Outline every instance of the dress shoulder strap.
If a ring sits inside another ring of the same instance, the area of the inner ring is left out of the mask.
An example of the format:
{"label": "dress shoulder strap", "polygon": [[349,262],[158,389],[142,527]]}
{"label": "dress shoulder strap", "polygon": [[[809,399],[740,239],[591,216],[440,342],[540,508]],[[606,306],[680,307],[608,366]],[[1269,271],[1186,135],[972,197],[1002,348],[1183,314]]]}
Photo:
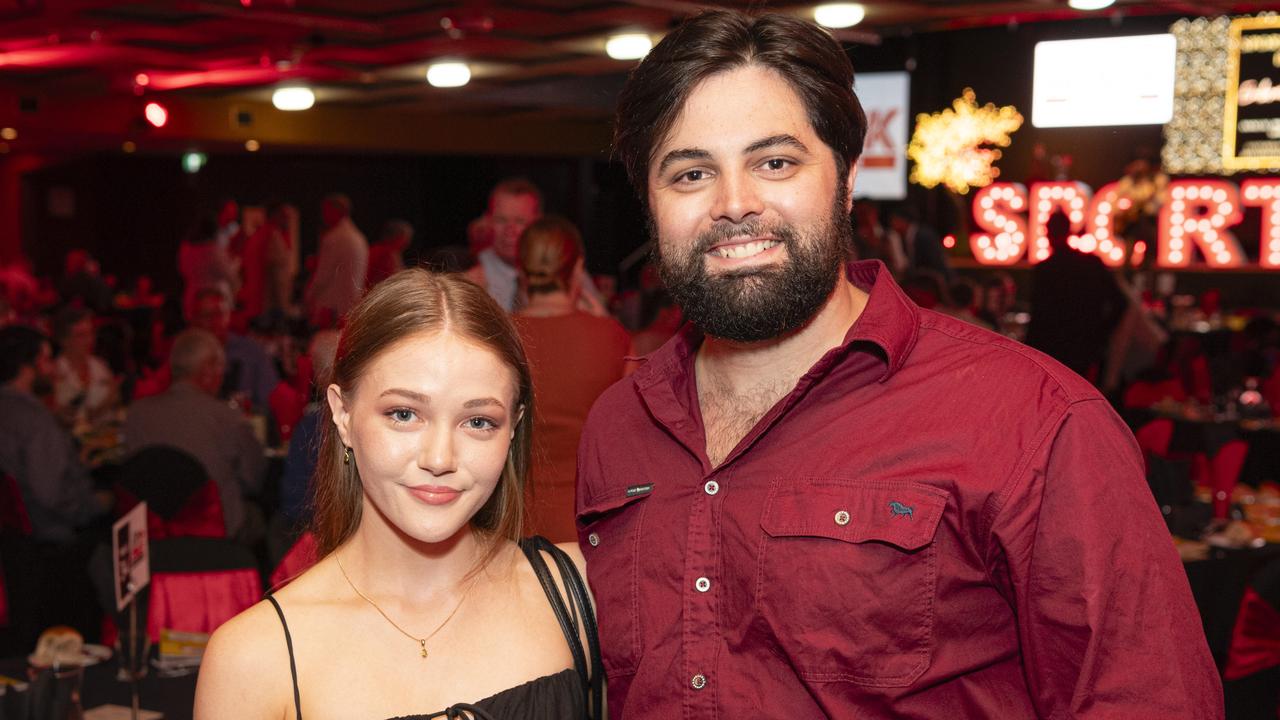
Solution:
{"label": "dress shoulder strap", "polygon": [[[576,566],[568,555],[541,535],[520,540],[519,545],[536,573],[562,629],[574,660],[574,664],[583,686],[588,718],[603,718],[603,672],[597,626],[587,587]],[[543,556],[544,552],[554,559],[563,586],[569,597],[567,603],[558,590]],[[581,638],[585,633],[588,647],[583,647]]]}
{"label": "dress shoulder strap", "polygon": [[272,594],[268,593],[265,597],[273,606],[281,622],[285,637],[289,655],[290,668],[293,686],[293,694],[295,706],[296,720],[302,720],[300,704],[300,696],[292,640],[282,608]]}

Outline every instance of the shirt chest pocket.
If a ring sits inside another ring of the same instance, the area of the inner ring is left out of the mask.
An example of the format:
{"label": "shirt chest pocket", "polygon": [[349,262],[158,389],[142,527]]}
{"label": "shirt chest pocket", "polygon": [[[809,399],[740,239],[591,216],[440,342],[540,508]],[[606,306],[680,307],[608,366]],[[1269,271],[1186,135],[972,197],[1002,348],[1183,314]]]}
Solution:
{"label": "shirt chest pocket", "polygon": [[947,492],[923,483],[822,478],[787,478],[774,481],[762,513],[755,599],[760,630],[772,636],[767,639],[805,679],[818,682],[850,682],[867,686],[889,687],[909,685],[926,670],[931,660],[937,567],[935,535],[948,499]]}
{"label": "shirt chest pocket", "polygon": [[648,494],[630,494],[620,490],[586,505],[578,515],[580,545],[586,558],[591,590],[595,598],[603,664],[607,676],[631,674],[635,671],[640,654],[641,636],[638,572],[638,556],[641,532]]}

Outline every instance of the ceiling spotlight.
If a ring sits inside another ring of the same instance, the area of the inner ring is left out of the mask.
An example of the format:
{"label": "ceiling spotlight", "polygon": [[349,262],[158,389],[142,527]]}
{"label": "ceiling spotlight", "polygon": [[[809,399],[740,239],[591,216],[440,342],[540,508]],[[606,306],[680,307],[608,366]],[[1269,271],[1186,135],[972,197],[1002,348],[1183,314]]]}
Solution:
{"label": "ceiling spotlight", "polygon": [[441,62],[430,65],[427,71],[427,80],[431,86],[442,88],[449,88],[465,86],[471,78],[471,72],[467,64],[460,62]]}
{"label": "ceiling spotlight", "polygon": [[652,48],[653,42],[647,33],[624,33],[614,35],[608,38],[605,48],[609,57],[616,60],[632,60],[644,58]]}
{"label": "ceiling spotlight", "polygon": [[256,152],[261,148],[260,144],[257,140],[253,139],[247,139],[244,145],[245,149],[249,152]]}
{"label": "ceiling spotlight", "polygon": [[814,11],[814,18],[819,25],[829,28],[846,28],[854,26],[861,22],[865,16],[865,7],[858,3],[833,3],[817,6]]}
{"label": "ceiling spotlight", "polygon": [[288,87],[282,87],[275,90],[272,97],[272,104],[278,109],[284,111],[299,111],[309,109],[314,105],[315,99],[314,93],[309,87],[299,86],[292,86]]}
{"label": "ceiling spotlight", "polygon": [[16,129],[11,127],[5,127],[0,130],[0,139],[8,141],[16,140],[18,135]]}
{"label": "ceiling spotlight", "polygon": [[135,142],[127,140],[122,143],[122,151],[127,154],[135,153],[137,147]]}
{"label": "ceiling spotlight", "polygon": [[159,128],[163,127],[167,123],[168,117],[168,111],[163,105],[157,102],[148,102],[144,107],[144,116],[148,123],[154,127]]}
{"label": "ceiling spotlight", "polygon": [[1068,0],[1068,6],[1074,9],[1087,11],[1103,9],[1114,4],[1114,0]]}

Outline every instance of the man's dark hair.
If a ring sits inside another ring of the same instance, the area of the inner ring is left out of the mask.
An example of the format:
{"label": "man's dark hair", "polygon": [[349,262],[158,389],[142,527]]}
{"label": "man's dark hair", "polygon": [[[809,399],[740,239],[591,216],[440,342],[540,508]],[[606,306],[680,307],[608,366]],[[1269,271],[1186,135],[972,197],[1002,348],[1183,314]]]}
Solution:
{"label": "man's dark hair", "polygon": [[16,378],[23,367],[34,365],[40,354],[42,346],[48,343],[47,337],[42,333],[30,327],[19,325],[11,325],[0,329],[0,384],[6,384]]}
{"label": "man's dark hair", "polygon": [[1048,219],[1046,223],[1046,235],[1051,247],[1055,250],[1068,247],[1068,241],[1071,230],[1071,221],[1065,213],[1059,211],[1052,214]]}
{"label": "man's dark hair", "polygon": [[669,132],[691,91],[703,80],[716,74],[752,64],[768,68],[780,74],[803,101],[809,120],[819,138],[833,150],[839,177],[843,179],[862,151],[866,130],[866,116],[853,91],[854,75],[851,64],[838,42],[827,32],[809,22],[782,15],[753,16],[730,10],[715,10],[692,17],[668,34],[633,71],[620,95],[615,123],[614,152],[624,165],[641,201],[647,205],[647,176],[653,152]]}

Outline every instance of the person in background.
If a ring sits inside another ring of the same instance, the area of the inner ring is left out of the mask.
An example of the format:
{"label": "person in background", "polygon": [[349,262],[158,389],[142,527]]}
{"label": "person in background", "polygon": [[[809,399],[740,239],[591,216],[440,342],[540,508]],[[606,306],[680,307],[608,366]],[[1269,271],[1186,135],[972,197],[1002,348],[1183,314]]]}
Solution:
{"label": "person in background", "polygon": [[59,350],[55,363],[54,405],[57,413],[70,426],[94,425],[115,413],[121,402],[119,384],[107,364],[94,354],[96,336],[93,314],[85,308],[69,306],[58,313],[54,320],[54,334]]}
{"label": "person in background", "polygon": [[201,462],[210,478],[218,485],[227,537],[251,546],[265,534],[265,522],[260,509],[245,500],[261,491],[266,468],[263,449],[246,418],[217,397],[227,364],[221,341],[211,333],[201,328],[189,328],[176,336],[170,355],[172,383],[164,393],[136,401],[129,410],[125,427],[126,449],[129,455],[147,446],[168,445],[189,453]]}
{"label": "person in background", "polygon": [[287,203],[275,203],[268,208],[266,227],[268,232],[265,250],[263,313],[268,319],[268,325],[277,326],[293,313],[294,286],[298,270],[298,226],[299,218],[297,208]]}
{"label": "person in background", "polygon": [[197,221],[179,247],[178,266],[184,284],[183,309],[184,316],[191,317],[196,293],[203,288],[219,287],[233,297],[241,285],[239,261],[233,258],[224,245],[219,241],[218,227],[212,217],[202,217]]}
{"label": "person in background", "polygon": [[486,289],[498,304],[510,313],[519,305],[519,286],[517,265],[519,248],[519,239],[527,226],[542,216],[543,211],[541,191],[531,182],[522,178],[509,178],[498,183],[491,191],[486,216],[490,231],[491,244],[477,253],[477,263],[468,273],[470,279]]}
{"label": "person in background", "polygon": [[1004,271],[995,271],[987,275],[982,282],[979,309],[977,314],[980,319],[989,324],[999,332],[1003,332],[1006,316],[1014,310],[1017,305],[1017,287],[1012,275]]}
{"label": "person in background", "polygon": [[368,288],[404,269],[403,255],[410,245],[413,237],[413,228],[406,220],[394,219],[386,222],[383,227],[378,241],[370,249],[368,270],[365,285]]}
{"label": "person in background", "polygon": [[1112,273],[1098,256],[1079,252],[1068,244],[1070,221],[1065,214],[1059,212],[1048,218],[1047,229],[1052,255],[1034,266],[1031,273],[1030,320],[1027,330],[1026,344],[1053,357],[1078,374],[1097,384],[1101,384],[1101,370],[1113,332],[1129,306],[1129,299],[1121,289]]}
{"label": "person in background", "polygon": [[364,234],[356,227],[351,219],[352,206],[348,196],[334,193],[323,198],[321,209],[325,231],[320,239],[315,271],[305,294],[305,303],[314,327],[332,327],[358,302],[363,293],[368,263],[369,247]]}
{"label": "person in background", "polygon": [[55,369],[50,341],[37,330],[21,325],[0,327],[0,496],[3,500],[0,517],[24,519],[29,529],[17,528],[17,535],[28,535],[16,546],[6,543],[2,562],[12,626],[5,631],[14,646],[6,649],[29,652],[40,632],[52,624],[70,624],[89,637],[95,636],[101,619],[85,567],[93,539],[84,530],[96,519],[106,514],[114,501],[110,493],[96,491],[75,442],[40,398],[52,390]]}
{"label": "person in background", "polygon": [[919,212],[914,206],[904,202],[893,205],[889,211],[889,226],[901,248],[900,256],[905,265],[900,269],[899,274],[908,273],[913,270],[927,270],[938,274],[948,284],[953,278],[953,273],[950,267],[938,232],[920,220]]}
{"label": "person in background", "polygon": [[220,287],[209,287],[197,292],[189,322],[190,327],[202,329],[214,335],[223,346],[227,365],[223,388],[215,394],[220,397],[243,395],[250,403],[248,410],[263,414],[268,411],[270,395],[280,380],[274,361],[260,343],[252,338],[231,332],[231,299]]}
{"label": "person in background", "polygon": [[289,718],[321,714],[331,717],[527,718],[531,720],[583,720],[590,709],[603,718],[595,696],[600,670],[594,637],[582,631],[592,612],[579,571],[581,556],[571,544],[562,550],[545,542],[519,544],[534,402],[529,374],[517,336],[505,312],[482,289],[460,277],[405,270],[375,286],[347,317],[326,395],[327,407],[316,475],[313,529],[319,559],[314,566],[216,630],[202,659],[194,709],[195,720]]}
{"label": "person in background", "polygon": [[323,330],[316,333],[311,340],[308,353],[312,364],[313,396],[291,437],[280,485],[280,507],[283,518],[289,529],[301,528],[309,519],[310,502],[308,491],[315,468],[323,419],[323,401],[319,393],[330,374],[337,349],[339,334],[336,330]]}
{"label": "person in background", "polygon": [[866,127],[847,53],[828,31],[796,17],[720,10],[698,14],[670,31],[632,72],[619,97],[614,146],[648,213],[664,280],[691,323],[633,374],[604,392],[588,417],[578,457],[578,529],[598,607],[611,714],[639,718],[1221,718],[1221,684],[1183,568],[1145,479],[1142,455],[1126,426],[1094,388],[1044,354],[910,302],[879,261],[851,262],[850,201]]}
{"label": "person in background", "polygon": [[99,314],[112,310],[113,290],[102,276],[100,266],[97,260],[85,250],[72,250],[67,253],[64,263],[64,275],[58,287],[59,300],[64,304],[79,304]]}
{"label": "person in background", "polygon": [[520,237],[519,250],[520,283],[529,300],[514,318],[528,356],[538,410],[534,418],[534,436],[537,440],[530,475],[530,533],[543,535],[555,542],[569,542],[576,537],[573,509],[577,446],[588,411],[601,392],[623,376],[631,342],[624,328],[614,318],[598,316],[578,310],[576,278],[581,277],[582,251],[580,234],[571,222],[553,214],[531,223]]}
{"label": "person in background", "polygon": [[966,278],[960,278],[951,283],[948,289],[950,303],[938,309],[948,315],[988,330],[995,329],[975,314],[976,305],[977,289],[972,281]]}

